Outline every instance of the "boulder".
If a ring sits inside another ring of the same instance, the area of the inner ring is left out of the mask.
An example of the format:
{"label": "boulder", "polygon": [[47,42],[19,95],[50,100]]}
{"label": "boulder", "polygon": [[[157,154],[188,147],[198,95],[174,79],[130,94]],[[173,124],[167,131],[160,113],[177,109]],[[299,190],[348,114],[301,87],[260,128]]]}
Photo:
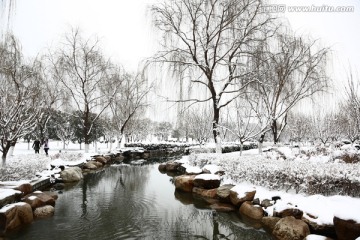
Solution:
{"label": "boulder", "polygon": [[23,183],[13,189],[21,191],[24,194],[22,195],[26,195],[32,192],[33,191],[32,186],[30,183]]}
{"label": "boulder", "polygon": [[272,234],[275,238],[275,239],[282,240],[301,240],[303,239],[310,234],[310,230],[308,226],[304,221],[297,219],[296,220],[294,216],[290,216],[282,218],[276,223],[276,224]]}
{"label": "boulder", "polygon": [[264,229],[271,233],[274,230],[275,226],[277,223],[281,218],[277,217],[263,217],[261,220],[262,224]]}
{"label": "boulder", "polygon": [[14,203],[19,201],[21,198],[22,194],[23,193],[17,190],[11,189],[0,189],[0,194],[1,198],[0,199],[0,208],[8,204]]}
{"label": "boulder", "polygon": [[273,206],[273,201],[268,199],[265,199],[261,201],[260,205],[265,208],[272,206]]}
{"label": "boulder", "polygon": [[234,185],[230,184],[226,184],[224,185],[223,185],[218,188],[217,189],[217,198],[222,202],[227,203],[231,203],[230,198],[230,189],[234,187]]}
{"label": "boulder", "polygon": [[45,193],[41,192],[34,192],[24,197],[22,200],[30,205],[33,210],[37,208],[42,207],[48,205],[55,206],[55,201],[54,197]]}
{"label": "boulder", "polygon": [[166,171],[171,172],[175,172],[179,171],[179,169],[181,165],[181,163],[172,161],[168,162],[166,164]]}
{"label": "boulder", "polygon": [[195,187],[193,189],[193,193],[201,196],[207,198],[215,198],[216,196],[217,191],[216,187],[215,189],[206,189]]}
{"label": "boulder", "polygon": [[220,178],[218,175],[210,174],[198,174],[194,179],[194,186],[200,188],[207,189],[211,189],[218,188],[220,185]]}
{"label": "boulder", "polygon": [[338,217],[334,216],[333,220],[336,233],[338,240],[354,240],[360,237],[360,223],[357,222],[353,220],[345,220]]}
{"label": "boulder", "polygon": [[97,156],[96,158],[95,156],[95,161],[101,163],[103,165],[105,165],[108,161],[105,157],[101,156]]}
{"label": "boulder", "polygon": [[158,166],[158,170],[161,172],[165,172],[166,170],[166,164],[161,164]]}
{"label": "boulder", "polygon": [[111,160],[111,156],[107,155],[103,156],[106,160],[108,162],[112,161]]}
{"label": "boulder", "polygon": [[305,215],[302,219],[303,221],[307,223],[310,229],[311,233],[312,233],[316,234],[333,238],[337,238],[334,225],[326,224],[320,224],[316,223],[316,217],[313,216],[309,214],[306,214],[306,218]]}
{"label": "boulder", "polygon": [[83,169],[95,170],[99,168],[98,167],[95,163],[100,164],[102,167],[102,164],[98,162],[94,161],[88,161],[90,162],[86,162],[83,167]]}
{"label": "boulder", "polygon": [[54,207],[50,205],[45,205],[47,206],[43,206],[35,209],[34,212],[34,217],[37,218],[41,218],[50,217],[54,215],[55,209]]}
{"label": "boulder", "polygon": [[31,206],[29,204],[22,202],[18,202],[20,203],[16,203],[8,205],[7,206],[0,209],[0,229],[4,232],[15,229],[23,225],[31,223],[33,220],[33,214]]}
{"label": "boulder", "polygon": [[194,185],[194,181],[195,175],[183,175],[175,177],[175,186],[176,190],[180,190],[186,192],[192,192],[193,190]]}
{"label": "boulder", "polygon": [[276,211],[274,211],[274,216],[282,218],[284,217],[291,216],[295,217],[297,219],[302,219],[303,213],[303,211],[299,209],[295,208],[289,208],[282,210],[278,212]]}
{"label": "boulder", "polygon": [[211,209],[221,212],[232,212],[236,210],[236,209],[232,204],[226,203],[213,203],[215,204],[211,204],[210,207]]}
{"label": "boulder", "polygon": [[242,203],[246,202],[247,201],[253,201],[256,191],[254,188],[250,187],[234,186],[236,187],[231,188],[230,191],[230,199],[231,203],[238,207],[240,207]]}
{"label": "boulder", "polygon": [[251,202],[247,201],[241,205],[241,206],[239,210],[240,214],[245,216],[251,219],[256,220],[260,220],[263,218],[264,214],[264,213],[263,209],[259,206],[254,206]]}
{"label": "boulder", "polygon": [[67,168],[60,172],[60,176],[65,183],[74,182],[80,181],[83,177],[82,170],[78,167],[69,167],[71,168]]}

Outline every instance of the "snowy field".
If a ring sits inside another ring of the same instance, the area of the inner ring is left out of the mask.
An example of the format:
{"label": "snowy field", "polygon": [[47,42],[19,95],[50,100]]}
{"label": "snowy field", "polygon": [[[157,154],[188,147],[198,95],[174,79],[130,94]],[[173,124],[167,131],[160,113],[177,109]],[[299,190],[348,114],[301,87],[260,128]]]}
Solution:
{"label": "snowy field", "polygon": [[90,151],[88,154],[84,154],[84,146],[82,146],[82,150],[80,150],[80,145],[70,143],[64,151],[63,146],[60,141],[49,141],[49,156],[46,156],[44,151],[41,149],[39,154],[35,154],[33,149],[31,147],[32,143],[19,142],[16,145],[12,156],[8,156],[5,163],[1,161],[0,176],[0,181],[8,181],[29,180],[36,179],[36,176],[42,176],[48,173],[51,174],[51,172],[46,172],[50,167],[50,163],[54,165],[60,164],[65,161],[70,165],[75,165],[84,161],[99,152],[107,151],[109,146],[105,144],[98,143],[97,147],[98,151],[95,152],[94,145],[90,145]]}

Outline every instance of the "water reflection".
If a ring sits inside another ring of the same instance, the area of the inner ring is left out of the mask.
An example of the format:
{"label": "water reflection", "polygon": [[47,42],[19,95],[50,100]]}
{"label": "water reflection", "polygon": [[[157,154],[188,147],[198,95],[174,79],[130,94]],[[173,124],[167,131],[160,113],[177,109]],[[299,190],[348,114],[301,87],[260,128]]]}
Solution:
{"label": "water reflection", "polygon": [[207,203],[201,199],[194,198],[192,194],[185,194],[175,191],[169,176],[159,173],[156,165],[131,166],[127,165],[119,165],[109,167],[100,172],[89,174],[80,182],[60,195],[56,205],[55,216],[51,218],[37,221],[20,231],[7,236],[12,239],[151,239],[271,239],[266,233],[247,227],[240,222],[237,214],[220,213],[216,214],[208,208]]}

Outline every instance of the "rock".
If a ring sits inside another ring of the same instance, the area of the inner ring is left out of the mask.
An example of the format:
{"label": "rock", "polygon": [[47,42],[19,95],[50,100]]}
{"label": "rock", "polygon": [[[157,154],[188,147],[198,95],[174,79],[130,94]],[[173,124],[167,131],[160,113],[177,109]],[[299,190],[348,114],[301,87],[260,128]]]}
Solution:
{"label": "rock", "polygon": [[213,203],[215,204],[211,204],[210,207],[211,209],[221,212],[231,212],[236,210],[236,209],[232,204],[224,203]]}
{"label": "rock", "polygon": [[90,162],[86,162],[83,167],[83,169],[87,169],[92,170],[98,169],[98,167],[94,164],[97,163],[102,165],[101,163],[94,161],[88,161]]}
{"label": "rock", "polygon": [[255,198],[254,200],[253,198],[252,204],[255,205],[260,205],[260,201],[259,198]]}
{"label": "rock", "polygon": [[56,190],[63,190],[65,188],[65,184],[63,183],[55,183],[52,187]]}
{"label": "rock", "polygon": [[194,180],[194,186],[197,187],[207,189],[211,189],[218,188],[220,185],[220,178],[218,175],[210,174],[200,174],[196,176]]}
{"label": "rock", "polygon": [[222,202],[227,203],[231,203],[230,198],[230,189],[235,186],[231,184],[225,184],[227,185],[223,185],[218,188],[217,189],[217,198]]}
{"label": "rock", "polygon": [[263,218],[264,214],[264,213],[263,209],[259,206],[254,206],[251,202],[247,201],[241,205],[241,206],[239,210],[240,214],[241,214],[251,219],[257,220],[261,220]]}
{"label": "rock", "polygon": [[175,186],[176,190],[180,190],[186,192],[192,192],[193,190],[194,185],[194,181],[195,175],[183,175],[175,177]]}
{"label": "rock", "polygon": [[360,237],[360,223],[357,222],[353,220],[345,220],[338,217],[334,216],[333,220],[336,233],[338,240],[354,240],[359,237]]}
{"label": "rock", "polygon": [[324,224],[320,225],[314,221],[317,218],[309,214],[305,214],[307,215],[307,217],[303,217],[302,220],[307,223],[310,229],[311,233],[312,233],[329,237],[333,238],[337,238],[334,225]]}
{"label": "rock", "polygon": [[21,226],[22,225],[31,223],[33,220],[33,214],[31,206],[29,204],[22,202],[18,202],[20,203],[16,203],[8,205],[7,206],[0,209],[0,229],[4,232],[15,229]]}
{"label": "rock", "polygon": [[260,205],[265,208],[272,206],[273,206],[273,202],[272,204],[271,200],[265,199],[261,201]]}
{"label": "rock", "polygon": [[83,177],[83,175],[81,169],[78,167],[69,167],[71,168],[67,168],[60,172],[60,176],[65,183],[74,182],[80,181]]}
{"label": "rock", "polygon": [[18,190],[22,192],[24,196],[25,195],[26,195],[32,192],[33,191],[32,186],[30,183],[24,183],[14,188],[16,190]]}
{"label": "rock", "polygon": [[175,172],[179,171],[179,167],[181,166],[181,163],[170,161],[171,162],[167,162],[166,165],[166,171],[171,172]]}
{"label": "rock", "polygon": [[108,162],[112,161],[111,160],[111,156],[107,155],[103,156],[106,160]]}
{"label": "rock", "polygon": [[276,224],[281,218],[275,217],[263,217],[261,220],[262,224],[264,228],[265,229],[269,232],[271,233],[274,229]]}
{"label": "rock", "polygon": [[40,193],[35,192],[28,195],[23,198],[23,201],[27,203],[31,206],[32,209],[34,209],[48,205],[55,206],[55,199],[51,196],[45,193],[40,192]]}
{"label": "rock", "polygon": [[105,165],[108,161],[105,157],[99,156],[98,155],[95,159],[95,161],[101,163],[103,165]]}
{"label": "rock", "polygon": [[161,164],[158,166],[158,170],[161,172],[165,172],[166,170],[166,164]]}
{"label": "rock", "polygon": [[253,201],[256,191],[254,188],[248,188],[236,186],[231,189],[230,190],[230,199],[231,203],[238,207],[240,207],[242,203],[243,203],[247,201]]}
{"label": "rock", "polygon": [[37,218],[42,218],[49,217],[54,215],[55,209],[54,207],[50,205],[45,205],[47,206],[40,207],[35,209],[34,212],[34,217]]}
{"label": "rock", "polygon": [[216,196],[217,191],[216,187],[215,189],[206,189],[195,187],[193,189],[193,193],[194,193],[203,197],[210,198],[215,198]]}
{"label": "rock", "polygon": [[310,230],[307,224],[301,220],[296,219],[292,216],[288,216],[288,217],[281,218],[276,224],[272,234],[276,239],[281,240],[301,240],[303,239],[310,234]]}
{"label": "rock", "polygon": [[303,213],[303,211],[299,209],[295,208],[287,208],[289,209],[285,209],[279,212],[274,211],[274,216],[282,218],[288,216],[292,216],[296,218],[297,219],[302,219]]}
{"label": "rock", "polygon": [[20,201],[22,194],[23,193],[17,190],[11,189],[0,189],[0,194],[2,197],[0,200],[0,208],[8,204],[14,203]]}

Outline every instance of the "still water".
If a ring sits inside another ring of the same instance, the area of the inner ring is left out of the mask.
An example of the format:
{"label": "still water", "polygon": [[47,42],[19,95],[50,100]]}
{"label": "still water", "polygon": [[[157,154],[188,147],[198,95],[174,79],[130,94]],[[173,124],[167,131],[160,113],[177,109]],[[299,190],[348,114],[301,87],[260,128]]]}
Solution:
{"label": "still water", "polygon": [[20,239],[33,240],[50,239],[54,240],[61,239],[179,239],[246,239],[253,240],[272,239],[263,231],[254,229],[241,222],[236,213],[215,213],[207,208],[207,204],[202,199],[194,199],[192,195],[176,192],[169,176],[158,171],[158,163],[153,164],[135,165],[124,164],[110,166],[99,172],[86,175],[83,180],[60,194],[55,207],[55,215],[50,218],[35,221],[30,225],[17,232],[9,234],[5,239]]}

